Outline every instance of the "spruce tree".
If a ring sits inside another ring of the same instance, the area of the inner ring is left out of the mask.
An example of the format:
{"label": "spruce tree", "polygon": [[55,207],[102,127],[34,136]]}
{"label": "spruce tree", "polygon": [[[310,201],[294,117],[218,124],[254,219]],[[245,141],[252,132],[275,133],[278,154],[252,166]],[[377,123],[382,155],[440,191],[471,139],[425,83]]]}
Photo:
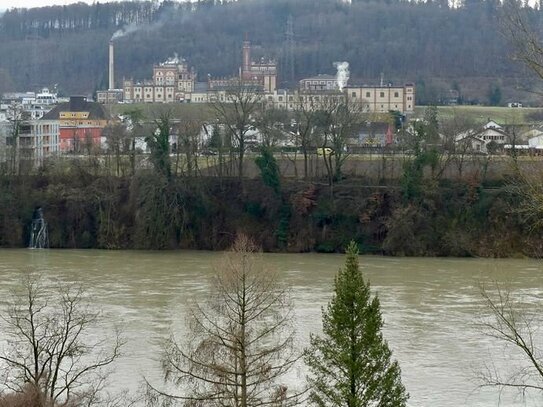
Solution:
{"label": "spruce tree", "polygon": [[336,277],[334,294],[326,309],[323,309],[323,336],[311,335],[310,346],[305,353],[305,361],[311,373],[308,379],[311,389],[310,399],[313,405],[332,407],[338,406],[351,407],[394,407],[405,406],[409,396],[401,382],[401,372],[397,361],[391,360],[392,353],[382,335],[383,322],[378,296],[371,297],[370,284],[365,282],[359,267],[356,243],[351,242],[347,249],[345,268],[339,270]]}

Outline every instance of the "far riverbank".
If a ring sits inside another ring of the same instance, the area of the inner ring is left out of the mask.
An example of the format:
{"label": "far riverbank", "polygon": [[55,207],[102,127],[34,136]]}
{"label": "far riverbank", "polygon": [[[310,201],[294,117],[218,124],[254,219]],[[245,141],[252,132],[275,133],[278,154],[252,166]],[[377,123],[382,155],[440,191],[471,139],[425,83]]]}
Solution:
{"label": "far riverbank", "polygon": [[242,232],[253,238],[268,252],[340,252],[352,238],[357,242],[362,253],[408,256],[514,257],[539,257],[541,253],[539,233],[521,220],[511,209],[516,198],[500,184],[487,185],[473,181],[428,183],[419,189],[416,196],[405,197],[405,187],[398,182],[387,185],[372,185],[358,177],[339,182],[330,188],[328,184],[282,180],[280,192],[267,186],[259,179],[245,179],[209,177],[162,179],[150,173],[141,173],[131,177],[95,175],[74,167],[71,172],[0,178],[0,247],[27,247],[29,238],[29,229],[35,209],[41,207],[48,225],[50,248],[142,249],[184,249],[223,250],[229,247],[236,234]]}

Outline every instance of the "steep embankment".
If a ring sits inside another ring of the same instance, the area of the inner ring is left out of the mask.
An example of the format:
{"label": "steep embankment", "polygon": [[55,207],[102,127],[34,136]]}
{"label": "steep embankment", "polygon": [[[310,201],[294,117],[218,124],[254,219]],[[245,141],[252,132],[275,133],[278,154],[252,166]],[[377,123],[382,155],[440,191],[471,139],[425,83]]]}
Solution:
{"label": "steep embankment", "polygon": [[25,247],[34,208],[41,206],[48,221],[51,247],[69,248],[146,249],[168,249],[183,248],[221,250],[229,246],[236,233],[243,232],[254,238],[267,251],[341,251],[352,238],[357,241],[363,253],[378,253],[396,255],[461,256],[499,256],[538,255],[537,236],[530,235],[517,217],[510,210],[511,197],[500,189],[486,189],[468,183],[443,185],[427,190],[417,200],[404,201],[399,187],[363,187],[355,180],[335,185],[333,196],[327,186],[296,182],[284,183],[280,195],[257,179],[240,181],[230,179],[200,178],[192,181],[179,178],[167,182],[144,174],[133,178],[96,177],[75,169],[68,175],[24,177],[0,180],[0,247]]}

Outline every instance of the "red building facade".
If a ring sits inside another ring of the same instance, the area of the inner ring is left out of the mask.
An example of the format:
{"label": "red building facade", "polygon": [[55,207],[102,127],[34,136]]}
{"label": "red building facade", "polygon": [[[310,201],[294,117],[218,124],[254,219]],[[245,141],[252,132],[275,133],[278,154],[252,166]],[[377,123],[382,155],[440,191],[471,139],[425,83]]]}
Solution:
{"label": "red building facade", "polygon": [[100,148],[104,128],[108,125],[111,120],[110,116],[101,104],[94,102],[88,102],[84,97],[78,96],[72,96],[69,102],[58,105],[45,116],[49,120],[59,120],[60,152],[75,152],[88,151],[91,149]]}

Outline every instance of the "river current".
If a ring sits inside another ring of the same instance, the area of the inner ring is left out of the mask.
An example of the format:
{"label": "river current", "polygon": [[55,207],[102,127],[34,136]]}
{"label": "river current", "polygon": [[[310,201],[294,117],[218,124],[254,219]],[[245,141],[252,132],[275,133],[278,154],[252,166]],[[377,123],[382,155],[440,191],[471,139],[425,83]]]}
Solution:
{"label": "river current", "polygon": [[[505,282],[530,310],[543,303],[543,283],[542,262],[535,260],[506,260],[427,258],[396,258],[361,256],[360,260],[363,271],[380,299],[385,322],[384,335],[401,367],[403,381],[410,395],[409,407],[498,406],[536,406],[542,403],[514,392],[479,387],[476,376],[490,360],[504,374],[519,360],[518,355],[481,331],[478,323],[483,310],[479,288],[481,283],[492,285],[493,281]],[[74,250],[7,250],[0,250],[0,298],[6,298],[19,282],[20,275],[27,270],[40,270],[49,281],[80,282],[86,287],[94,305],[103,310],[103,333],[112,332],[115,326],[121,326],[127,341],[123,356],[116,362],[110,386],[116,389],[126,388],[136,392],[144,376],[153,383],[160,384],[162,379],[159,362],[160,342],[173,331],[182,334],[186,307],[191,302],[205,299],[213,266],[220,259],[221,253],[186,251],[163,252]],[[296,315],[298,340],[301,347],[308,343],[309,332],[319,332],[321,328],[321,309],[331,296],[334,275],[345,259],[340,255],[306,254],[264,254],[265,261],[280,271],[286,284],[291,286]]]}

